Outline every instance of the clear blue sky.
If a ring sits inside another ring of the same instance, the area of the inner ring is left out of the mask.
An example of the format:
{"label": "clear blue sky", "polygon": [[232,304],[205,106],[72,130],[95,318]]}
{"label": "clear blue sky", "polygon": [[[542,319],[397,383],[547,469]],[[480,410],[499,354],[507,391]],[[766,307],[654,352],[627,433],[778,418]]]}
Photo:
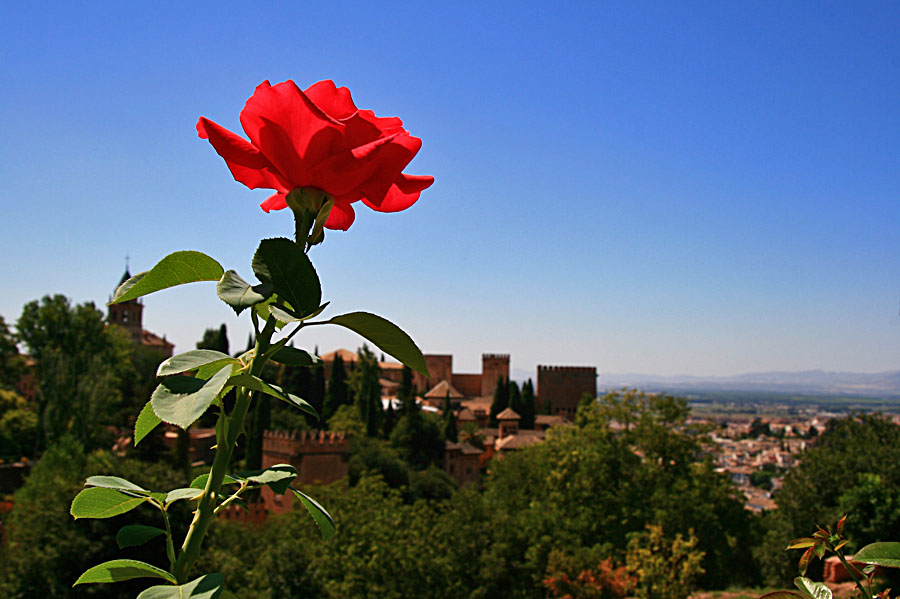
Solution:
{"label": "clear blue sky", "polygon": [[[514,370],[533,374],[535,363],[593,365],[603,372],[712,375],[764,370],[890,370],[900,368],[900,8],[897,2],[500,2],[218,3],[3,3],[0,7],[0,249],[0,314],[14,322],[26,302],[51,292],[103,304],[122,274],[126,253],[136,273],[175,249],[200,249],[250,278],[250,254],[261,237],[291,234],[289,213],[264,214],[256,205],[268,194],[235,183],[220,158],[193,130],[201,114],[239,132],[238,113],[257,83],[292,78],[302,87],[327,77],[351,89],[358,106],[399,117],[424,146],[406,172],[434,175],[436,182],[409,211],[388,216],[361,209],[349,233],[334,232],[311,254],[335,313],[366,308],[402,324],[426,352],[453,353],[458,371],[478,371],[481,352],[510,352]],[[233,347],[243,347],[250,327],[215,297],[213,285],[197,285],[146,297],[145,326],[190,350],[205,328],[227,323]],[[320,330],[297,341],[323,350],[359,345],[355,337]]]}

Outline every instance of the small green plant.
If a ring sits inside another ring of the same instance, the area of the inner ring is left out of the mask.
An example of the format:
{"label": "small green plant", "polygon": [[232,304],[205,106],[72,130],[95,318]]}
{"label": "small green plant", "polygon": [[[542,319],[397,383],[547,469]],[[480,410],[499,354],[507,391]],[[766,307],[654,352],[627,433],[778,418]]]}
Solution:
{"label": "small green plant", "polygon": [[680,532],[672,541],[666,537],[661,526],[648,524],[646,531],[632,538],[628,545],[626,560],[627,567],[637,579],[637,595],[643,599],[686,599],[690,594],[693,584],[705,572],[701,564],[705,553],[697,549],[698,539],[691,530],[686,540]]}
{"label": "small green plant", "polygon": [[800,575],[794,579],[794,583],[799,591],[777,591],[763,595],[760,599],[832,599],[834,591],[823,582],[816,582],[806,577],[808,566],[813,559],[823,559],[830,554],[837,557],[855,584],[858,599],[889,599],[891,589],[887,588],[875,593],[873,587],[875,581],[876,567],[900,568],[900,542],[878,542],[867,545],[850,558],[844,553],[849,541],[843,533],[847,516],[845,514],[834,526],[818,527],[811,537],[802,537],[791,541],[786,550],[803,549],[798,565]]}

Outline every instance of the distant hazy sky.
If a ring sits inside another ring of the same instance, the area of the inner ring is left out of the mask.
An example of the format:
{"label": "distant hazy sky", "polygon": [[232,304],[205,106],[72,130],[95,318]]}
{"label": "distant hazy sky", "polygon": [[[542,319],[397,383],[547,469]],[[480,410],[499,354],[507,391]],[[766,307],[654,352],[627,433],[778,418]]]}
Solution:
{"label": "distant hazy sky", "polygon": [[[366,308],[400,323],[428,353],[453,353],[457,371],[478,371],[481,352],[510,352],[514,371],[534,373],[535,363],[593,365],[601,372],[717,375],[763,370],[892,370],[900,366],[900,3],[890,2],[712,2],[5,2],[0,5],[0,286],[0,315],[15,322],[26,302],[52,292],[104,304],[124,270],[126,253],[137,273],[175,249],[200,249],[249,278],[251,251],[263,236],[291,235],[289,213],[264,214],[256,205],[268,195],[234,182],[222,161],[193,128],[201,114],[239,132],[238,113],[258,83],[293,78],[302,88],[325,77],[350,88],[358,105],[385,116],[398,115],[424,146],[406,172],[433,175],[437,181],[409,211],[387,215],[361,208],[350,232],[334,232],[311,254],[335,313]],[[227,324],[233,348],[244,347],[250,326],[215,297],[213,284],[199,284],[146,297],[145,327],[190,350],[206,328]],[[356,337],[319,330],[297,341],[323,350],[360,345]]]}

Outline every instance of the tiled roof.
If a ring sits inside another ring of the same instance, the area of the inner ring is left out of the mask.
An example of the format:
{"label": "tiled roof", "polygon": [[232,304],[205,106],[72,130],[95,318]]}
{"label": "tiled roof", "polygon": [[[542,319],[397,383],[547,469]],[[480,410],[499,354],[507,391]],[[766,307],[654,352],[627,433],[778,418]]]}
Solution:
{"label": "tiled roof", "polygon": [[513,450],[518,449],[539,443],[543,440],[540,436],[536,435],[521,434],[521,430],[519,434],[505,436],[495,442],[495,449],[499,451],[504,450]]}
{"label": "tiled roof", "polygon": [[447,397],[448,393],[451,399],[460,399],[464,397],[461,393],[454,388],[450,383],[445,380],[442,380],[423,396],[428,399],[442,399]]}
{"label": "tiled roof", "polygon": [[141,340],[142,345],[156,347],[174,347],[172,343],[169,342],[165,339],[158,336],[153,333],[142,329]]}
{"label": "tiled roof", "polygon": [[356,353],[343,348],[324,354],[321,358],[323,362],[328,362],[330,363],[334,361],[336,355],[339,355],[344,363],[350,362],[354,363],[358,361],[358,357]]}
{"label": "tiled roof", "polygon": [[511,408],[507,407],[497,415],[497,420],[521,420],[521,416]]}
{"label": "tiled roof", "polygon": [[457,419],[464,422],[473,421],[477,420],[472,410],[467,407],[463,407],[457,415]]}

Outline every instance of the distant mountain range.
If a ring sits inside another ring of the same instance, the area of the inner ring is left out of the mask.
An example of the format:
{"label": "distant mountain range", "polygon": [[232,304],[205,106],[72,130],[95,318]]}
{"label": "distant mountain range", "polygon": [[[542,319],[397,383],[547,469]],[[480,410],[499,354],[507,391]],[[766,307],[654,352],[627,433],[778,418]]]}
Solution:
{"label": "distant mountain range", "polygon": [[900,398],[900,371],[873,373],[832,372],[817,370],[795,372],[767,372],[718,377],[680,376],[664,376],[641,374],[615,374],[601,373],[598,377],[598,390],[620,389],[624,387],[632,387],[649,391],[690,392],[722,392],[729,391],[779,393],[809,395],[878,397],[887,398]]}

